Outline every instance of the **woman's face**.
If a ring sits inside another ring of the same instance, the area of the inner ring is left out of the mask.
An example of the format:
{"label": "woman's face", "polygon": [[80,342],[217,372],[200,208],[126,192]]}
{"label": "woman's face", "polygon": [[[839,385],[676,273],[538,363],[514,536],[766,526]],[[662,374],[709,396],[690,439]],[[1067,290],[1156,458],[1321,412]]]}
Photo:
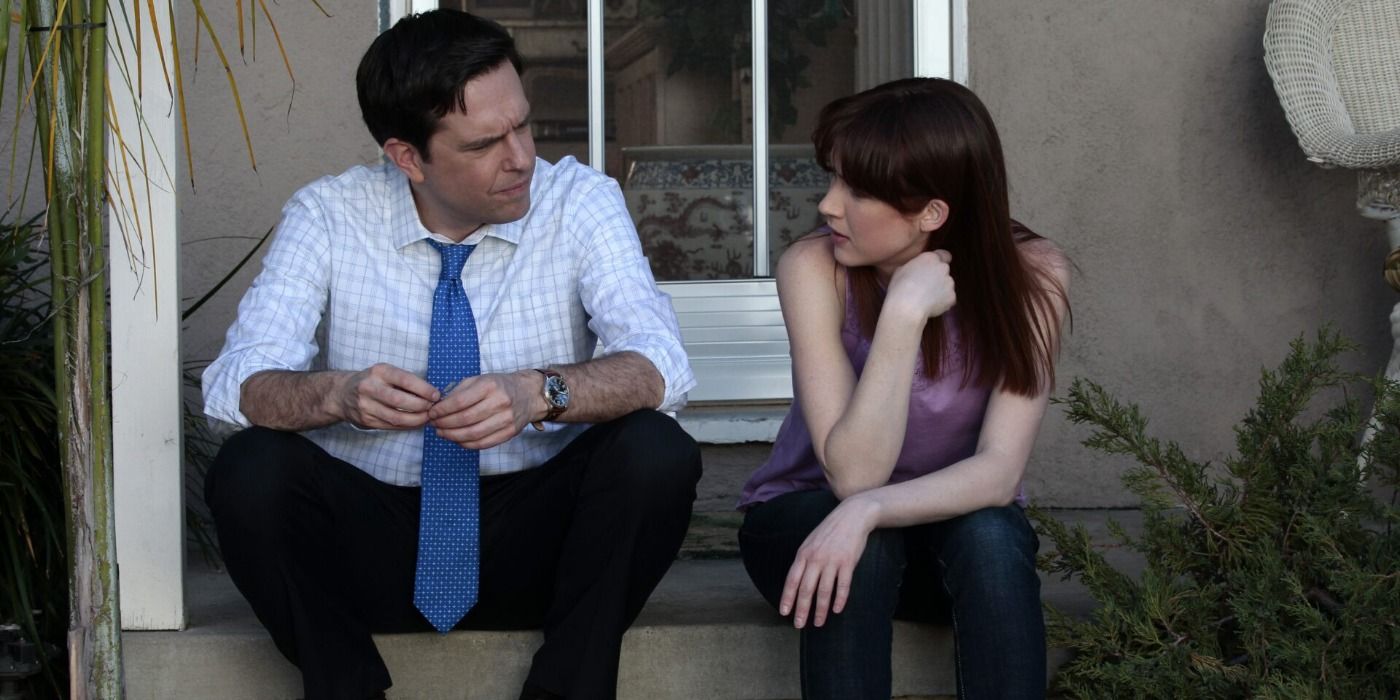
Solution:
{"label": "woman's face", "polygon": [[832,230],[833,249],[836,260],[847,267],[874,266],[882,280],[888,280],[895,270],[925,250],[929,237],[939,222],[935,211],[931,219],[929,210],[933,205],[911,215],[906,215],[879,199],[853,191],[839,174],[833,174],[828,190],[818,208]]}

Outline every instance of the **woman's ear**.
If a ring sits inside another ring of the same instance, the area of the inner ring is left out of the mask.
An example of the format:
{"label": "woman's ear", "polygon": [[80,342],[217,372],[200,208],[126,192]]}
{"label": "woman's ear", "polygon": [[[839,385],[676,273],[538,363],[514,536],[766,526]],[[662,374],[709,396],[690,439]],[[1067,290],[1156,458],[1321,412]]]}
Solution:
{"label": "woman's ear", "polygon": [[917,215],[917,224],[922,232],[930,233],[939,229],[947,222],[949,207],[945,201],[938,199],[931,199]]}
{"label": "woman's ear", "polygon": [[397,166],[407,177],[412,183],[419,183],[423,181],[424,177],[421,166],[421,159],[417,148],[410,144],[397,138],[390,138],[383,144],[382,148],[387,158]]}

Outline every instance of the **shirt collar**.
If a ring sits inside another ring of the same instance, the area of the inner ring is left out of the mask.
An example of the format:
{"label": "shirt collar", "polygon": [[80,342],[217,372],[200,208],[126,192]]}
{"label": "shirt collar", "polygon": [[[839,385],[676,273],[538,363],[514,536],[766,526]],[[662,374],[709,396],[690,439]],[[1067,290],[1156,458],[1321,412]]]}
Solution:
{"label": "shirt collar", "polygon": [[[416,209],[408,179],[393,163],[386,162],[381,166],[385,169],[389,190],[389,220],[395,249],[401,249],[420,240],[432,239],[450,243],[449,239],[431,232],[423,226]],[[478,244],[487,235],[518,246],[528,214],[517,221],[501,224],[486,224],[465,239],[463,243]]]}

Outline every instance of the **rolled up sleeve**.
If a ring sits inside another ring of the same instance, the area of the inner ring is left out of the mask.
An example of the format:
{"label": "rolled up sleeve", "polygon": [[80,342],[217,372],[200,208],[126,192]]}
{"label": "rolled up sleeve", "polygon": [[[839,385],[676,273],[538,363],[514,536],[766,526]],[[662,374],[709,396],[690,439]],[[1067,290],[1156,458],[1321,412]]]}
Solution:
{"label": "rolled up sleeve", "polygon": [[677,319],[670,298],[657,287],[619,188],[613,180],[598,185],[597,191],[583,198],[576,214],[585,264],[580,281],[582,301],[590,316],[589,327],[598,336],[603,354],[633,351],[648,359],[660,374],[665,384],[663,400],[657,410],[674,411],[684,407],[687,394],[696,384],[681,338]]}
{"label": "rolled up sleeve", "polygon": [[241,410],[241,386],[247,378],[263,370],[307,371],[318,352],[314,336],[327,303],[330,275],[330,251],[328,231],[319,207],[313,198],[302,192],[283,208],[283,216],[263,262],[263,268],[239,304],[237,319],[227,332],[225,344],[218,358],[205,369],[202,378],[205,413],[210,419],[246,427],[251,424]]}

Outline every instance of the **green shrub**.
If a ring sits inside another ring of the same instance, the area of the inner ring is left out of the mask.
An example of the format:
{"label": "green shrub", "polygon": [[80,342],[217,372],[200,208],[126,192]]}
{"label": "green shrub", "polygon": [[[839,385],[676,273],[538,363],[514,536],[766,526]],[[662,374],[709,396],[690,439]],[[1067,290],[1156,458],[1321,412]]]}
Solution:
{"label": "green shrub", "polygon": [[[29,682],[39,697],[63,697],[67,688],[67,665],[61,657],[69,625],[67,509],[59,452],[54,372],[55,360],[48,256],[43,244],[44,231],[37,216],[22,224],[0,223],[0,623],[19,623],[28,641],[43,640],[55,655],[44,664],[44,679]],[[210,562],[218,563],[218,552],[211,525],[198,508],[203,475],[220,439],[211,432],[195,399],[185,403],[185,450],[188,463],[186,525],[188,538]],[[270,228],[222,279],[181,313],[185,321],[228,283],[271,235]],[[199,362],[185,369],[185,382],[197,388]],[[0,214],[0,221],[9,221],[9,211]]]}
{"label": "green shrub", "polygon": [[[21,224],[0,224],[0,623],[18,623],[29,642],[41,640],[61,650],[68,626],[68,585],[67,544],[63,477],[59,461],[54,396],[54,349],[46,256],[38,250],[42,232],[36,218]],[[43,679],[29,682],[31,686],[45,685],[44,695],[58,696],[66,686],[66,664],[56,658],[45,660]]]}
{"label": "green shrub", "polygon": [[[1038,531],[1054,542],[1055,550],[1040,558],[1045,571],[1079,578],[1100,605],[1088,619],[1074,619],[1046,606],[1050,643],[1074,652],[1055,679],[1058,692],[1077,698],[1400,698],[1400,512],[1394,501],[1400,455],[1400,386],[1381,380],[1366,380],[1339,370],[1336,358],[1350,346],[1332,331],[1322,331],[1312,344],[1298,339],[1277,371],[1264,371],[1257,405],[1236,429],[1236,453],[1218,465],[1192,460],[1179,445],[1146,436],[1147,421],[1135,406],[1121,404],[1092,381],[1075,380],[1065,401],[1071,421],[1094,428],[1084,445],[1108,454],[1129,456],[1138,462],[1123,475],[1124,485],[1142,500],[1144,531],[1135,539],[1115,527],[1119,540],[1144,555],[1147,567],[1138,580],[1110,568],[1081,527],[1071,530],[1042,512],[1034,512]],[[1370,418],[1357,395],[1375,394],[1375,438],[1365,445],[1359,436]],[[1313,405],[1321,394],[1338,402],[1325,410]]]}

